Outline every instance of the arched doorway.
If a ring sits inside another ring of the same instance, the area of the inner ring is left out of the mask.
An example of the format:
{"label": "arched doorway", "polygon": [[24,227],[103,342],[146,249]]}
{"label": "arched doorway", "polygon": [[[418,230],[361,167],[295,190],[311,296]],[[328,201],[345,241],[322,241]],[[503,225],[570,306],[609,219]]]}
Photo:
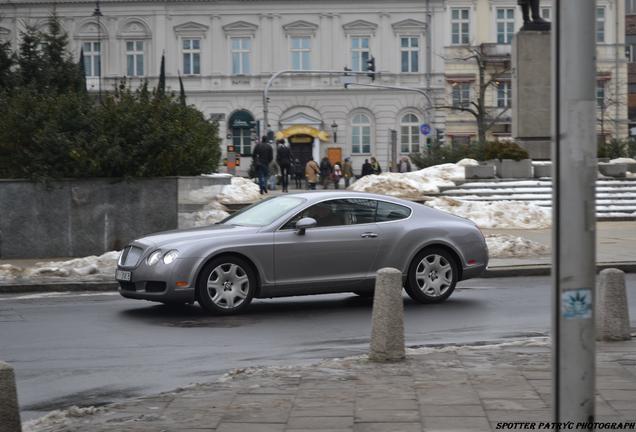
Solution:
{"label": "arched doorway", "polygon": [[313,149],[314,137],[309,135],[301,134],[297,134],[289,137],[288,140],[290,147],[292,153],[294,158],[300,160],[301,166],[305,166],[310,159],[313,155]]}
{"label": "arched doorway", "polygon": [[[311,155],[315,161],[319,161],[320,157],[320,141],[328,142],[330,138],[328,133],[309,126],[291,126],[276,133],[276,139],[287,139],[290,144],[290,148],[295,158],[301,159],[301,163],[306,163]],[[300,156],[302,154],[302,160]]]}

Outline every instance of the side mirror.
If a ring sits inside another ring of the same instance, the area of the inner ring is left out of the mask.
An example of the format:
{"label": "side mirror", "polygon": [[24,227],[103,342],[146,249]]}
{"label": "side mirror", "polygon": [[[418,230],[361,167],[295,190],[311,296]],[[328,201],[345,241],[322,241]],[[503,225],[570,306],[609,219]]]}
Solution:
{"label": "side mirror", "polygon": [[306,229],[315,227],[317,225],[317,221],[315,219],[308,217],[304,217],[297,221],[295,226],[299,235],[304,235]]}

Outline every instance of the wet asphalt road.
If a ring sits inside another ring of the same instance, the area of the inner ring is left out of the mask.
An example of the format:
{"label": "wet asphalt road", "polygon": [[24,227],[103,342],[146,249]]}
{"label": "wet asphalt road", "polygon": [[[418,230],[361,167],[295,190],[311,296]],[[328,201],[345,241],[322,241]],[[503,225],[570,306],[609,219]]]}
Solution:
{"label": "wet asphalt road", "polygon": [[[299,364],[323,358],[366,353],[370,332],[372,300],[346,294],[255,301],[247,314],[234,317],[209,317],[197,305],[174,308],[142,301],[128,300],[112,294],[70,294],[0,296],[0,358],[16,367],[18,390],[23,419],[37,417],[48,411],[75,405],[98,405],[136,396],[170,390],[190,383],[212,380],[231,368],[267,365]],[[547,333],[550,325],[550,277],[520,277],[470,280],[461,283],[458,290],[445,304],[420,306],[405,296],[405,329],[407,345],[423,345],[486,341]],[[627,274],[627,282],[632,326],[636,327],[636,274]]]}

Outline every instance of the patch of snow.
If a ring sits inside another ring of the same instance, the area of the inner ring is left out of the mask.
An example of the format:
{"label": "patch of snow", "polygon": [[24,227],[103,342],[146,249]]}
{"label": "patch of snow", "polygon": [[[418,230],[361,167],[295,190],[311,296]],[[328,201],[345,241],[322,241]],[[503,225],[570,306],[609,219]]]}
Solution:
{"label": "patch of snow", "polygon": [[229,204],[242,203],[250,203],[258,201],[263,197],[260,194],[259,186],[252,181],[241,177],[232,177],[232,183],[223,187],[223,188],[216,198],[221,203]]}
{"label": "patch of snow", "polygon": [[485,236],[486,241],[490,258],[525,257],[537,256],[549,254],[549,248],[543,244],[520,237],[504,234],[490,234]]}
{"label": "patch of snow", "polygon": [[543,166],[551,165],[552,162],[550,161],[532,161],[532,165]]}
{"label": "patch of snow", "polygon": [[208,210],[203,210],[179,215],[179,228],[190,228],[211,225],[221,221],[230,215],[227,211],[215,209]]}
{"label": "patch of snow", "polygon": [[525,229],[539,229],[551,227],[551,214],[549,210],[530,203],[510,201],[485,202],[475,201],[464,201],[448,197],[438,197],[425,203],[429,206],[473,221],[481,228],[510,229],[520,228]]}
{"label": "patch of snow", "polygon": [[455,186],[453,179],[459,180],[465,178],[465,166],[479,163],[471,159],[464,159],[457,164],[450,163],[433,166],[417,171],[406,173],[384,173],[377,175],[370,175],[363,177],[350,186],[348,190],[360,192],[369,192],[393,196],[406,199],[422,199],[425,194],[438,194],[440,186]]}
{"label": "patch of snow", "polygon": [[465,158],[457,162],[457,165],[462,166],[478,166],[479,164],[480,163],[476,160],[468,158]]}
{"label": "patch of snow", "polygon": [[117,262],[120,252],[116,251],[111,251],[98,256],[91,256],[62,261],[36,262],[33,267],[19,267],[7,264],[0,266],[0,280],[14,279],[22,277],[45,278],[49,277],[58,278],[67,278],[80,279],[90,276],[107,276],[112,277],[115,273]]}
{"label": "patch of snow", "polygon": [[96,406],[82,407],[73,406],[65,410],[55,410],[42,417],[41,418],[24,422],[22,426],[23,432],[35,432],[41,430],[45,430],[53,426],[63,425],[67,423],[67,421],[92,415],[105,411],[103,408],[95,407]]}
{"label": "patch of snow", "polygon": [[210,174],[203,174],[201,175],[205,177],[218,178],[227,178],[232,177],[232,174],[226,173],[212,173]]}

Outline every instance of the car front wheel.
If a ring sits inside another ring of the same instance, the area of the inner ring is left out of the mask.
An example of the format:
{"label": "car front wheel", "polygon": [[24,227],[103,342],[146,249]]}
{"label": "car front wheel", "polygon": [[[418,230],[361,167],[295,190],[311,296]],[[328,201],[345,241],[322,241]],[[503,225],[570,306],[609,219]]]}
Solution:
{"label": "car front wheel", "polygon": [[405,288],[410,297],[414,300],[421,303],[438,303],[444,301],[452,294],[458,279],[458,268],[455,260],[450,253],[445,250],[438,248],[427,248],[417,254],[410,266],[408,276],[408,280]]}
{"label": "car front wheel", "polygon": [[201,273],[197,285],[197,298],[201,306],[209,312],[227,315],[238,313],[246,309],[251,302],[256,289],[256,277],[250,265],[242,259],[235,257],[218,257],[206,264]]}

